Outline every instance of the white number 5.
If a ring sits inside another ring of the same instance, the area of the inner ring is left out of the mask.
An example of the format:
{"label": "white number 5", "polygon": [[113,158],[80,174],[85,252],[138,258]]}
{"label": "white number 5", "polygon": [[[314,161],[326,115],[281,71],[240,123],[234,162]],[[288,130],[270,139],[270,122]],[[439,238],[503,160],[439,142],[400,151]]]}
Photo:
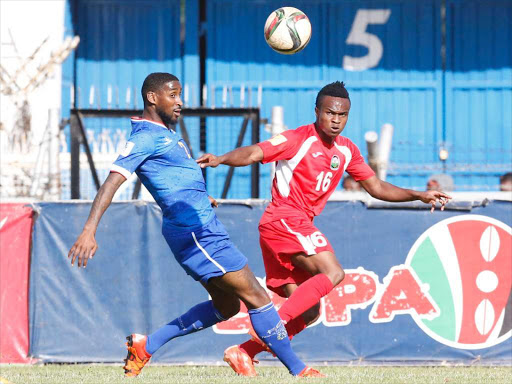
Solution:
{"label": "white number 5", "polygon": [[391,13],[391,9],[359,9],[356,14],[352,27],[346,41],[347,44],[358,45],[365,46],[368,50],[368,54],[362,57],[354,57],[345,55],[343,59],[343,68],[347,70],[356,71],[360,71],[375,67],[379,64],[383,54],[383,45],[379,38],[373,34],[366,32],[366,29],[369,24],[385,24],[388,20]]}

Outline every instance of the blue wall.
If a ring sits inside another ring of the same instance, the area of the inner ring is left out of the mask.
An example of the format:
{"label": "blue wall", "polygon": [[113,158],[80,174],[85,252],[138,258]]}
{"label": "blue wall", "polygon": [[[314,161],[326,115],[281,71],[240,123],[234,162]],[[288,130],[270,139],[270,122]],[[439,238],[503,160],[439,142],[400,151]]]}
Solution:
{"label": "blue wall", "polygon": [[[290,129],[314,121],[314,102],[316,94],[323,85],[334,80],[344,80],[353,101],[346,133],[366,153],[363,136],[366,131],[379,129],[383,123],[392,123],[395,128],[389,180],[401,186],[423,188],[429,175],[444,171],[454,175],[458,190],[498,189],[498,176],[512,169],[512,47],[512,2],[475,0],[399,0],[367,1],[291,0],[286,5],[298,7],[307,14],[313,26],[313,37],[305,50],[293,56],[280,55],[268,48],[263,38],[263,26],[267,17],[277,6],[274,1],[207,0],[206,23],[199,27],[198,0],[186,0],[180,22],[180,0],[125,1],[115,0],[72,0],[75,32],[81,36],[82,41],[76,54],[76,82],[81,91],[80,106],[88,107],[91,85],[97,90],[93,106],[117,108],[143,105],[138,92],[143,79],[149,72],[165,70],[179,75],[187,88],[185,96],[189,106],[198,106],[200,93],[199,35],[205,32],[207,41],[205,72],[208,95],[207,106],[258,106],[258,89],[261,88],[261,117],[270,118],[272,105],[283,105],[285,113],[285,123]],[[210,118],[207,122],[207,150],[217,154],[234,148],[241,122],[238,118]],[[237,169],[228,198],[250,197],[250,169]],[[227,168],[221,167],[208,172],[207,180],[210,193],[220,196]],[[87,123],[87,127],[99,132],[103,129],[129,129],[128,121],[104,122],[96,120]],[[269,166],[262,167],[260,196],[269,197]],[[199,144],[198,121],[191,118],[187,123],[197,153]],[[449,157],[444,165],[437,156],[441,147],[449,150]],[[115,101],[117,88],[119,101],[107,102],[107,89],[110,84]],[[446,6],[446,35],[442,34],[441,15]],[[131,101],[126,103],[126,88],[131,88]],[[261,126],[261,139],[270,137]],[[246,98],[241,101],[242,88]]]}

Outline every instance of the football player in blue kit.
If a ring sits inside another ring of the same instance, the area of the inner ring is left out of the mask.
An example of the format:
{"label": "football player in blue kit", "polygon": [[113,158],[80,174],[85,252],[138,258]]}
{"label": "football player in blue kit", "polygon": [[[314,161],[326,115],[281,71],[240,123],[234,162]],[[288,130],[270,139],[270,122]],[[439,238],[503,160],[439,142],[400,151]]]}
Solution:
{"label": "football player in blue kit", "polygon": [[[292,375],[302,377],[317,377],[323,375],[303,363],[292,350],[286,330],[269,297],[247,265],[247,259],[231,242],[225,229],[216,216],[212,207],[216,202],[207,195],[201,169],[191,157],[187,145],[174,128],[180,116],[182,105],[181,95],[182,87],[177,77],[167,73],[151,73],[145,80],[142,87],[144,106],[142,117],[131,119],[132,131],[124,149],[112,166],[110,174],[97,193],[82,232],[68,254],[72,265],[78,260],[78,267],[85,267],[98,248],[95,235],[101,217],[110,204],[117,189],[135,172],[161,208],[163,215],[162,233],[177,261],[186,272],[205,287],[212,299],[198,304],[185,313],[148,335],[132,334],[126,338],[128,352],[124,367],[126,376],[137,376],[153,354],[168,341],[209,327],[233,316],[240,311],[240,299],[247,306],[253,329],[283,363]],[[250,373],[255,377],[256,371]]]}

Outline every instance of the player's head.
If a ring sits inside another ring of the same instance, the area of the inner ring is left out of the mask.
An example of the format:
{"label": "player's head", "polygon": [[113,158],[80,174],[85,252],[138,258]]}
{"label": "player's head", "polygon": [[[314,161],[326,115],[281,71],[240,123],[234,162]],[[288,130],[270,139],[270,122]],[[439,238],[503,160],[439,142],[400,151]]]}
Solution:
{"label": "player's head", "polygon": [[337,97],[346,99],[350,100],[349,98],[349,94],[345,87],[345,83],[338,81],[329,84],[325,86],[321,89],[317,95],[315,104],[316,108],[320,108],[322,101],[325,96]]}
{"label": "player's head", "polygon": [[512,191],[512,172],[508,172],[500,177],[500,191]]}
{"label": "player's head", "polygon": [[153,109],[159,116],[166,125],[177,123],[181,110],[183,104],[181,98],[181,94],[182,88],[178,78],[172,74],[166,73],[151,73],[144,81],[141,92],[144,103],[144,109]]}
{"label": "player's head", "polygon": [[332,141],[342,132],[347,122],[351,103],[350,102],[349,95],[343,82],[336,81],[325,86],[318,93],[315,106],[316,124],[317,129],[322,138],[328,141]]}
{"label": "player's head", "polygon": [[430,176],[427,182],[426,188],[427,190],[446,191],[453,191],[455,186],[454,181],[451,175],[445,174],[435,174]]}

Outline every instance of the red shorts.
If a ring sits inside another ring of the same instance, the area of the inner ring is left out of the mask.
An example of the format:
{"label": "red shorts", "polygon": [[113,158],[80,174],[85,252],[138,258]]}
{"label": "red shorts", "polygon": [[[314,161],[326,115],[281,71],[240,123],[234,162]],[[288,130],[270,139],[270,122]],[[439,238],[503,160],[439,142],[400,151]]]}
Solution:
{"label": "red shorts", "polygon": [[260,238],[260,242],[266,274],[266,284],[268,288],[283,297],[286,297],[281,287],[284,285],[292,283],[299,285],[312,276],[309,272],[293,265],[291,258],[293,255],[300,254],[314,255],[323,251],[329,251],[334,253],[332,246],[327,239],[313,224],[310,220],[301,218],[293,217],[294,218],[282,219],[264,224],[259,226]]}

